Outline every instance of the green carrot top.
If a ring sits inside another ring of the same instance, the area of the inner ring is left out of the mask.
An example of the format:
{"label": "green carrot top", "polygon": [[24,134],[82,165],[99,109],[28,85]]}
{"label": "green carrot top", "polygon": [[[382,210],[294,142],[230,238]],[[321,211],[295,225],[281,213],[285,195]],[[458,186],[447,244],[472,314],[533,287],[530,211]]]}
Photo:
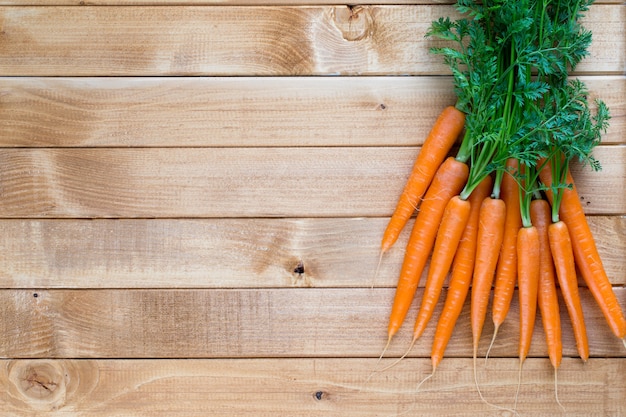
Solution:
{"label": "green carrot top", "polygon": [[431,51],[442,56],[452,73],[458,108],[466,113],[466,131],[456,158],[470,164],[469,180],[460,197],[467,198],[474,188],[487,176],[495,172],[494,197],[499,198],[500,185],[507,158],[515,157],[527,168],[522,177],[518,177],[524,193],[522,204],[528,206],[533,192],[537,190],[536,160],[564,153],[567,162],[574,157],[591,163],[592,167],[599,168],[599,164],[591,155],[591,149],[597,144],[608,119],[608,110],[603,102],[597,101],[598,113],[592,117],[586,98],[587,92],[582,81],[569,79],[569,74],[587,54],[592,34],[580,25],[580,19],[593,2],[589,1],[553,0],[487,1],[458,0],[455,8],[465,16],[454,21],[447,17],[433,21],[426,36],[453,43],[453,46],[434,46]]}

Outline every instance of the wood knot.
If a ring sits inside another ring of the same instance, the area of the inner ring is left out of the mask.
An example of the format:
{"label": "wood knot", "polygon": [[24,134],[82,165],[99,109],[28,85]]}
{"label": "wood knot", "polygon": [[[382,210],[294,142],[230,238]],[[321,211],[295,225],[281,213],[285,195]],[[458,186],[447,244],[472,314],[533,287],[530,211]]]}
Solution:
{"label": "wood knot", "polygon": [[328,398],[328,393],[324,391],[320,390],[318,390],[313,394],[314,398],[318,401],[321,401]]}
{"label": "wood knot", "polygon": [[64,404],[66,396],[66,381],[65,372],[60,364],[56,361],[36,360],[31,361],[27,360],[21,360],[13,363],[9,372],[9,376],[16,394],[26,403],[32,408],[40,410],[50,410],[57,409]]}
{"label": "wood knot", "polygon": [[294,271],[293,272],[299,275],[301,275],[305,273],[304,265],[302,260],[300,260],[294,269]]}
{"label": "wood knot", "polygon": [[333,18],[335,26],[340,30],[344,39],[348,41],[359,41],[368,38],[372,35],[374,27],[374,22],[372,17],[371,10],[368,6],[347,6],[343,7],[335,7],[333,10]]}

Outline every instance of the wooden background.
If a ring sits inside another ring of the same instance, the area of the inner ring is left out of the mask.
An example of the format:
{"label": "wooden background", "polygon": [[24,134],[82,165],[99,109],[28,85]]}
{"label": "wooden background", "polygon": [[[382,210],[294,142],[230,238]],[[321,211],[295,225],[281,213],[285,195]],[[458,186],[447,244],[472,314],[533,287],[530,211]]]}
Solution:
{"label": "wooden background", "polygon": [[[418,382],[430,372],[431,325],[408,359],[388,371],[370,376],[386,340],[386,322],[407,233],[385,258],[378,279],[372,281],[382,232],[421,142],[441,108],[454,102],[449,75],[423,36],[430,21],[454,11],[446,2],[382,1],[355,7],[328,0],[308,4],[284,0],[209,1],[203,0],[2,0],[0,8],[0,415],[4,416],[277,416],[510,415],[481,403],[474,386],[466,307],[437,375],[415,392]],[[612,109],[611,127],[597,153],[605,169],[600,173],[574,170],[596,240],[620,301],[626,307],[626,10],[622,1],[603,1],[593,5],[584,23],[595,33],[590,57],[580,65],[578,74]],[[626,416],[626,349],[612,335],[587,291],[582,287],[592,357],[585,365],[577,358],[571,331],[563,310],[564,361],[559,372],[559,396],[567,411],[563,413],[554,400],[554,382],[539,321],[530,356],[524,367],[518,405],[520,415]],[[479,361],[478,376],[486,399],[501,406],[512,407],[518,380],[516,300],[487,363]],[[404,326],[382,363],[387,365],[406,350],[412,326]]]}

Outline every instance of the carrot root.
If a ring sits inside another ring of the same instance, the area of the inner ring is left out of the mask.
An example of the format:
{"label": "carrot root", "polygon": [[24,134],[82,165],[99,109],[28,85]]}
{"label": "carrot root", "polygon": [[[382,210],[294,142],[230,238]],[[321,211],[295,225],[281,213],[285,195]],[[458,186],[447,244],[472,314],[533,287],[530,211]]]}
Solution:
{"label": "carrot root", "polygon": [[557,368],[554,368],[554,382],[555,400],[556,402],[564,413],[566,410],[562,403],[560,401],[558,394],[557,374]]}
{"label": "carrot root", "polygon": [[470,203],[470,214],[452,265],[448,290],[443,309],[439,317],[432,345],[431,354],[432,366],[435,370],[442,359],[451,336],[468,294],[471,282],[474,267],[476,248],[477,233],[479,225],[479,218],[481,203],[490,193],[492,188],[492,178],[488,175],[472,192],[468,199]]}
{"label": "carrot root", "polygon": [[519,394],[521,386],[522,374],[522,370],[523,362],[521,359],[519,363],[518,376],[518,382],[516,391],[515,396],[513,409],[516,413],[517,407]]}
{"label": "carrot root", "polygon": [[486,362],[489,356],[491,350],[493,346],[497,336],[498,331],[500,327],[500,324],[494,324],[494,329],[491,341],[487,350],[485,357],[485,362]]}
{"label": "carrot root", "polygon": [[480,211],[475,264],[472,282],[470,317],[472,331],[474,356],[477,356],[478,346],[484,323],[495,271],[503,237],[506,206],[503,200],[488,197],[482,202]]}
{"label": "carrot root", "polygon": [[483,403],[493,408],[500,410],[512,412],[515,416],[518,414],[516,410],[509,408],[500,406],[492,403],[485,399],[483,395],[478,382],[477,373],[477,368],[476,364],[477,358],[475,355],[473,358],[473,373],[475,386],[478,393],[479,397]]}
{"label": "carrot root", "polygon": [[525,360],[530,349],[536,317],[538,294],[538,289],[540,270],[540,242],[538,230],[534,225],[529,227],[523,227],[518,233],[517,248],[518,254],[517,258],[518,264],[519,286],[518,293],[519,296],[520,322],[519,355],[521,363]]}
{"label": "carrot root", "polygon": [[401,326],[412,303],[423,271],[435,242],[437,231],[446,206],[449,200],[460,192],[467,179],[469,168],[466,164],[457,160],[453,157],[449,157],[439,168],[426,194],[414,223],[405,253],[396,289],[388,324],[388,336],[393,337]]}
{"label": "carrot root", "polygon": [[384,355],[388,349],[390,345],[391,341],[391,339],[393,338],[389,337],[386,344],[381,353],[381,354],[378,359],[377,364],[380,363],[380,362],[384,356]]}
{"label": "carrot root", "polygon": [[409,347],[405,353],[395,361],[389,365],[375,372],[383,372],[395,366],[403,360],[410,352],[414,346],[417,340],[418,339],[413,339]]}
{"label": "carrot root", "polygon": [[550,246],[556,270],[557,278],[561,289],[561,293],[565,302],[573,329],[577,347],[580,356],[583,361],[587,361],[589,354],[588,341],[585,322],[579,294],[575,267],[570,238],[567,225],[562,221],[550,224],[548,229]]}
{"label": "carrot root", "polygon": [[502,244],[498,261],[494,283],[492,310],[492,318],[494,326],[493,345],[496,337],[495,333],[507,316],[514,293],[517,276],[517,235],[522,225],[520,205],[520,188],[515,176],[519,168],[519,161],[514,158],[509,158],[506,163],[506,171],[503,175],[501,185],[501,193],[500,197],[504,202],[506,206],[505,224]]}
{"label": "carrot root", "polygon": [[460,241],[468,221],[471,209],[470,202],[462,199],[458,196],[454,196],[447,202],[437,233],[421,303],[414,326],[414,340],[421,336],[430,320],[438,303],[444,282],[450,269]]}
{"label": "carrot root", "polygon": [[[626,317],[617,299],[602,263],[595,242],[584,213],[575,184],[570,172],[568,170],[566,178],[567,184],[572,184],[572,188],[564,189],[559,210],[560,220],[566,224],[569,230],[576,265],[603,314],[609,326],[616,337],[620,339],[626,338]],[[550,163],[545,163],[539,174],[542,182],[548,189],[546,194],[549,199],[553,199],[553,194],[549,189],[553,184],[552,171]]]}
{"label": "carrot root", "polygon": [[396,241],[401,231],[414,211],[431,182],[437,170],[454,144],[465,125],[465,114],[453,106],[444,108],[435,122],[416,159],[410,175],[403,190],[393,213],[384,232],[381,244],[381,250],[384,254]]}
{"label": "carrot root", "polygon": [[373,289],[378,276],[380,267],[382,262],[382,257],[383,259],[384,252],[381,250],[379,257],[379,258],[375,272],[374,276],[372,280],[371,287],[369,288]]}

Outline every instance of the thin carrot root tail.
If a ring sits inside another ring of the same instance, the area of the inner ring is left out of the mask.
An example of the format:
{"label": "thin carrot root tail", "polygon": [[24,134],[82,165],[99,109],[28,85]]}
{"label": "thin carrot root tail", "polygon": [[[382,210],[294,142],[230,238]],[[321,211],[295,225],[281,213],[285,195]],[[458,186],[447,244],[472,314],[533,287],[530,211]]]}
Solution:
{"label": "thin carrot root tail", "polygon": [[477,374],[477,353],[475,348],[473,359],[473,370],[475,386],[481,400],[485,404],[493,408],[513,413],[515,415],[519,415],[517,411],[514,409],[509,408],[500,406],[492,403],[486,400],[483,395],[481,391],[478,383]]}
{"label": "thin carrot root tail", "polygon": [[405,358],[410,352],[414,346],[416,342],[417,339],[414,338],[406,352],[399,358],[395,361],[389,365],[377,371],[378,372],[383,372],[395,366]]}
{"label": "thin carrot root tail", "polygon": [[494,328],[492,339],[486,353],[485,358],[485,363],[486,363],[497,336],[498,331],[500,326],[499,324],[496,324]]}
{"label": "thin carrot root tail", "polygon": [[[435,371],[433,368],[433,371],[423,379],[419,382],[414,393],[416,395],[419,391],[424,382],[433,377]],[[405,415],[414,410],[417,399],[415,399],[411,407],[411,408],[408,409],[398,414],[396,414],[397,417]]]}
{"label": "thin carrot root tail", "polygon": [[564,413],[566,410],[564,406],[562,404],[559,399],[558,393],[557,374],[557,368],[554,368],[554,382],[555,398],[556,402]]}
{"label": "thin carrot root tail", "polygon": [[521,359],[520,361],[518,373],[518,383],[515,395],[514,405],[513,409],[517,414],[517,408],[519,393],[521,385],[522,368],[523,362]]}
{"label": "thin carrot root tail", "polygon": [[624,345],[625,349],[626,347],[626,338],[623,338],[622,341]]}
{"label": "thin carrot root tail", "polygon": [[393,337],[389,336],[386,344],[377,361],[376,365],[378,365],[384,356],[390,345],[392,338]]}
{"label": "thin carrot root tail", "polygon": [[[387,342],[377,361],[375,366],[378,366],[384,355],[388,349],[390,345],[392,338],[393,337],[389,337]],[[376,373],[381,372],[378,370],[374,369],[368,376],[365,381],[367,384]]]}
{"label": "thin carrot root tail", "polygon": [[434,368],[431,373],[421,380],[417,386],[415,392],[417,394],[422,385],[428,380],[434,376],[435,370]]}
{"label": "thin carrot root tail", "polygon": [[373,289],[375,285],[378,275],[379,271],[382,261],[383,256],[385,252],[386,251],[382,250],[380,252],[379,258],[375,272],[374,276],[371,283],[371,287],[369,288]]}

